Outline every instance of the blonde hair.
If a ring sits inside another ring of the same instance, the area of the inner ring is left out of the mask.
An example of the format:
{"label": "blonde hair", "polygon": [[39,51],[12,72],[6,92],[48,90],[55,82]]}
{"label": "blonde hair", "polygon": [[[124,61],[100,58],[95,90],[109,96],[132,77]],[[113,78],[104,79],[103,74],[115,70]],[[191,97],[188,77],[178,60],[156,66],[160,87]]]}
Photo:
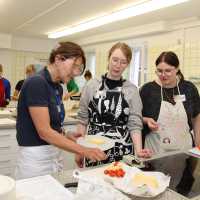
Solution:
{"label": "blonde hair", "polygon": [[36,71],[35,66],[32,64],[28,64],[30,65],[26,66],[26,74],[33,73],[37,72]]}

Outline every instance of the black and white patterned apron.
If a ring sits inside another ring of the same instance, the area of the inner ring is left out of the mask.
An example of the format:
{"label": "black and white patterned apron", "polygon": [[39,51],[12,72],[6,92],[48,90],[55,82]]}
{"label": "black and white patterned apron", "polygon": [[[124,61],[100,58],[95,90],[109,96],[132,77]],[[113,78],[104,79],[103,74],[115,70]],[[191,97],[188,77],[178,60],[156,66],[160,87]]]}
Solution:
{"label": "black and white patterned apron", "polygon": [[[85,165],[86,167],[99,165],[100,164],[110,163],[111,162],[122,159],[123,155],[131,154],[133,151],[133,146],[131,137],[127,126],[129,117],[129,107],[128,103],[124,97],[122,90],[122,85],[121,87],[117,87],[111,90],[105,84],[105,77],[102,78],[102,84],[93,97],[93,98],[89,103],[88,108],[89,116],[89,120],[88,135],[101,135],[115,140],[115,147],[104,152],[109,156],[106,160],[98,162],[93,162],[87,159],[85,161]],[[123,80],[122,83],[123,85]]]}

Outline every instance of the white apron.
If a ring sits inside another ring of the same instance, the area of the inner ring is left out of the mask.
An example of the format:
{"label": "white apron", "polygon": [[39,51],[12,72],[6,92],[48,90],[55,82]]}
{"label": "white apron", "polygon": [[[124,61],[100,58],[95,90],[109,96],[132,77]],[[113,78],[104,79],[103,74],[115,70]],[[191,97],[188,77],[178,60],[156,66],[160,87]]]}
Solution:
{"label": "white apron", "polygon": [[21,179],[33,177],[43,175],[50,174],[52,173],[61,171],[63,168],[63,162],[60,149],[54,146],[50,145],[44,145],[40,146],[24,147],[19,147],[17,164],[16,167],[15,173],[16,179]]}
{"label": "white apron", "polygon": [[183,104],[184,99],[184,95],[180,95],[180,93],[178,85],[177,86],[179,94],[179,95],[175,96],[175,100],[176,104],[174,105],[168,102],[163,100],[163,95],[162,86],[161,89],[161,98],[162,98],[159,116],[157,122],[159,126],[159,130],[155,132],[152,132],[147,135],[145,139],[145,147],[150,148],[153,152],[154,154],[163,153],[167,151],[188,149],[192,147],[192,137],[188,123],[187,115]]}
{"label": "white apron", "polygon": [[[168,102],[163,100],[163,90],[161,86],[161,98],[162,98],[159,116],[157,122],[159,126],[158,131],[149,133],[145,139],[145,147],[152,150],[154,154],[163,154],[163,153],[175,150],[181,150],[190,149],[192,146],[192,136],[190,133],[190,129],[188,123],[187,115],[183,103],[185,95],[181,95],[179,88],[177,83],[179,95],[174,97],[176,104],[174,105]],[[174,188],[179,182],[185,167],[185,161],[186,157],[182,156],[184,157],[179,160],[175,157],[171,158],[166,158],[164,163],[159,163],[159,161],[155,162],[157,170],[161,169],[167,169],[165,173],[169,173],[175,179],[171,184]],[[174,163],[174,165],[171,164]]]}

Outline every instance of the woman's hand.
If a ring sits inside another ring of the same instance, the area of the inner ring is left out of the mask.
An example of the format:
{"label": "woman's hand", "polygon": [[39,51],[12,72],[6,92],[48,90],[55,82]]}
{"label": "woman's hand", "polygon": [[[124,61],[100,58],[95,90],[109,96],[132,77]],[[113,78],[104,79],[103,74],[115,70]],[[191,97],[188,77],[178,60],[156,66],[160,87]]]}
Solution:
{"label": "woman's hand", "polygon": [[84,147],[84,150],[82,154],[83,156],[93,161],[93,162],[98,161],[105,160],[107,157],[105,153],[99,149],[97,148],[90,148]]}
{"label": "woman's hand", "polygon": [[84,157],[78,154],[76,154],[75,157],[75,161],[76,163],[79,168],[83,168],[84,161]]}
{"label": "woman's hand", "polygon": [[68,100],[70,98],[71,94],[67,92],[63,95],[63,100]]}
{"label": "woman's hand", "polygon": [[75,155],[75,161],[78,166],[78,167],[82,168],[83,166],[84,157],[85,157],[93,161],[93,162],[98,161],[105,160],[107,157],[105,153],[99,149],[97,148],[88,148],[84,147],[84,150],[82,155],[78,154]]}
{"label": "woman's hand", "polygon": [[146,158],[150,158],[152,155],[152,151],[149,149],[141,149],[140,151],[136,152],[136,155],[139,157]]}
{"label": "woman's hand", "polygon": [[143,119],[144,123],[148,125],[149,129],[153,131],[157,131],[159,127],[157,122],[152,118],[144,117]]}

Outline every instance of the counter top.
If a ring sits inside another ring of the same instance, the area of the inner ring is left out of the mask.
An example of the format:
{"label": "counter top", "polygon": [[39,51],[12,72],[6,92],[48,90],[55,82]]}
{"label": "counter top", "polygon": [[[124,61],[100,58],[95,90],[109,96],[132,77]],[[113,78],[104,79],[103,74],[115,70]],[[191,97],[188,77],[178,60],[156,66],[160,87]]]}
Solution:
{"label": "counter top", "polygon": [[[190,198],[190,199],[183,196],[168,188],[165,192],[161,194],[156,197],[152,198],[148,198],[148,199],[157,200],[199,200],[200,198],[200,196],[198,196],[194,198]],[[73,170],[69,170],[54,174],[53,173],[53,177],[57,179],[60,183],[64,185],[65,183],[69,183],[76,182],[78,181],[72,176]],[[141,200],[145,198],[143,198],[135,197],[131,196],[131,199],[136,200]],[[174,155],[178,153],[179,152],[175,152],[173,153],[169,153],[169,155]],[[84,170],[83,168],[82,170]]]}
{"label": "counter top", "polygon": [[[163,193],[161,194],[156,197],[152,198],[148,198],[148,199],[157,200],[187,200],[189,199],[185,198],[177,193],[176,193],[173,191],[169,189],[168,189]],[[64,171],[53,175],[51,175],[55,178],[62,184],[77,182],[77,180],[72,176],[73,170],[66,170],[68,171]],[[132,195],[131,199],[136,200],[142,200],[145,198],[133,197]],[[198,200],[196,199],[191,199],[194,200]],[[73,189],[72,190],[73,192]]]}
{"label": "counter top", "polygon": [[13,118],[0,118],[0,129],[15,129],[16,127],[16,120]]}
{"label": "counter top", "polygon": [[[16,127],[16,120],[17,119],[13,118],[9,117],[11,118],[0,118],[0,129],[15,129]],[[76,125],[78,121],[78,120],[72,117],[68,117],[68,116],[65,118],[64,125]]]}
{"label": "counter top", "polygon": [[3,109],[0,109],[0,118],[11,118],[15,116],[16,114],[16,109],[14,108],[7,108]]}

